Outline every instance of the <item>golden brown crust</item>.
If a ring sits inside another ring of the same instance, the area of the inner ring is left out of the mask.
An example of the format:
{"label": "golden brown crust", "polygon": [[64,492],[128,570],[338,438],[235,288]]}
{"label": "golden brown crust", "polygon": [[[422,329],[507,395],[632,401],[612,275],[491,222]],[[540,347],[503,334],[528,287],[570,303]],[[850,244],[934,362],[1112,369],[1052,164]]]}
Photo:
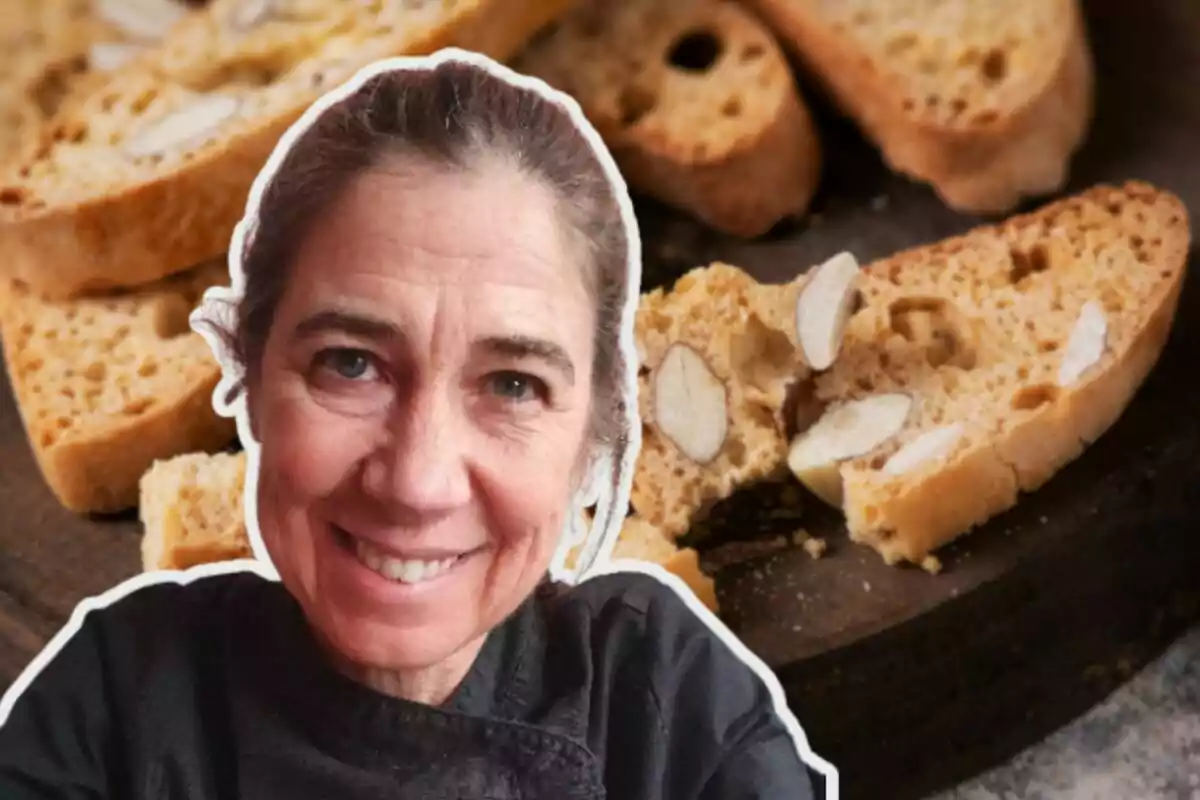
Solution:
{"label": "golden brown crust", "polygon": [[1023,197],[1049,194],[1064,185],[1070,159],[1086,133],[1093,111],[1093,64],[1089,45],[1076,0],[1051,0],[1055,22],[1041,30],[1027,46],[1035,50],[1023,60],[1031,74],[1015,84],[1000,106],[946,118],[944,98],[941,108],[927,106],[925,98],[913,98],[913,76],[889,65],[884,54],[865,49],[855,37],[823,17],[807,0],[753,0],[757,8],[879,147],[892,169],[931,184],[948,205],[963,212],[1002,213],[1014,207]]}

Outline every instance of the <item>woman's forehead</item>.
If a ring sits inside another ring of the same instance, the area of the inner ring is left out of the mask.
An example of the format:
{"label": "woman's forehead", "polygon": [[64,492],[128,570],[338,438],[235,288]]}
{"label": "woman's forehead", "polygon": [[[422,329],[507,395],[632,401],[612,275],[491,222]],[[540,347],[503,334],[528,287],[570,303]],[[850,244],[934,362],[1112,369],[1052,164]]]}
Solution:
{"label": "woman's forehead", "polygon": [[298,251],[299,268],[311,272],[315,266],[327,265],[328,277],[378,274],[415,283],[454,284],[500,284],[534,286],[569,297],[584,288],[584,252],[564,223],[557,196],[547,186],[511,167],[487,164],[470,170],[442,168],[421,163],[401,163],[363,173],[313,224]]}
{"label": "woman's forehead", "polygon": [[299,246],[282,312],[290,328],[312,315],[333,311],[394,322],[422,342],[456,329],[461,336],[524,334],[583,346],[589,339],[595,311],[585,283],[581,251],[566,237],[550,191],[512,171],[493,175],[431,169],[423,173],[386,171],[364,176],[315,223]]}

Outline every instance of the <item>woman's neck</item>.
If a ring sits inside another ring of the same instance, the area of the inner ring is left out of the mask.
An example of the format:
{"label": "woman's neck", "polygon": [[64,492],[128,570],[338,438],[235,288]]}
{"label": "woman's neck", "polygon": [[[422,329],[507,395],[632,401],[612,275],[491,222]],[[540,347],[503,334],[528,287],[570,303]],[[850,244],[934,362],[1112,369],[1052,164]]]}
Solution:
{"label": "woman's neck", "polygon": [[434,706],[441,705],[454,693],[469,672],[479,653],[486,637],[480,637],[457,651],[443,661],[427,667],[399,670],[388,669],[352,663],[338,654],[334,654],[335,663],[339,671],[347,677],[379,693],[405,700]]}

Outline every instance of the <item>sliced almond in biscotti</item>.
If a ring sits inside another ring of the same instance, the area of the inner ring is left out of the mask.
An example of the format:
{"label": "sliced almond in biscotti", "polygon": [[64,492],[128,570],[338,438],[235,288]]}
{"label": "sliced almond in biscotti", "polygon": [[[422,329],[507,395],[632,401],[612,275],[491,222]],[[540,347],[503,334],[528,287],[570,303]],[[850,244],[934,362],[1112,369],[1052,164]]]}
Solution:
{"label": "sliced almond in biscotti", "polygon": [[1016,0],[1006,3],[959,0],[751,0],[754,5],[868,135],[876,141],[892,168],[932,185],[948,204],[963,211],[1002,212],[1014,207],[1022,197],[1048,194],[1063,186],[1071,158],[1086,134],[1093,108],[1093,65],[1077,0]]}
{"label": "sliced almond in biscotti", "polygon": [[396,3],[379,0],[329,3],[322,0],[273,0],[263,9],[257,0],[217,0],[177,22],[161,43],[114,70],[54,119],[41,148],[0,180],[0,247],[5,253],[0,275],[23,281],[40,295],[59,298],[106,288],[142,285],[223,253],[244,209],[252,182],[282,134],[317,97],[381,57],[432,52],[452,44],[505,60],[559,13],[567,0],[472,0]]}
{"label": "sliced almond in biscotti", "polygon": [[130,293],[52,301],[43,300],[15,283],[6,290],[0,320],[7,370],[31,446],[48,485],[64,506],[77,512],[116,512],[136,505],[139,478],[154,461],[188,451],[221,449],[235,437],[234,422],[216,415],[211,398],[221,373],[205,341],[189,327],[188,316],[206,288],[229,281],[224,262],[215,262]]}
{"label": "sliced almond in biscotti", "polygon": [[139,481],[139,515],[144,527],[141,549],[143,571],[186,569],[198,565],[253,557],[245,523],[243,494],[246,468],[246,453],[188,453],[155,462]]}
{"label": "sliced almond in biscotti", "polygon": [[[990,227],[895,255],[863,268],[863,307],[851,318],[837,363],[815,378],[817,399],[834,409],[852,403],[875,410],[872,417],[846,423],[855,433],[823,434],[819,423],[797,438],[792,453],[810,472],[836,462],[839,481],[826,494],[842,504],[851,538],[875,547],[887,560],[920,563],[928,554],[1016,503],[1021,493],[1036,490],[1095,441],[1122,413],[1162,352],[1174,319],[1190,241],[1186,210],[1175,196],[1138,182],[1118,187],[1102,186]],[[900,404],[889,412],[884,397],[912,398],[900,426]]]}
{"label": "sliced almond in biscotti", "polygon": [[[778,475],[784,468],[790,424],[784,417],[790,402],[812,374],[802,333],[814,339],[822,361],[837,349],[847,317],[840,314],[825,315],[823,324],[806,325],[796,314],[817,270],[781,286],[760,284],[737,267],[718,263],[686,273],[669,291],[659,288],[643,295],[636,320],[636,337],[641,355],[639,400],[643,424],[642,446],[633,483],[630,502],[640,517],[669,537],[679,537],[715,503],[731,495],[737,488]],[[835,305],[856,288],[857,281],[837,281],[830,296]],[[815,290],[823,295],[831,291],[818,285]]]}
{"label": "sliced almond in biscotti", "polygon": [[573,95],[604,138],[632,188],[688,212],[709,225],[738,236],[757,236],[783,219],[805,213],[821,172],[818,138],[779,46],[762,24],[740,4],[729,0],[633,0],[616,4],[602,0],[577,0],[571,11],[521,55],[515,66]]}
{"label": "sliced almond in biscotti", "polygon": [[788,467],[803,485],[828,504],[839,507],[842,503],[840,463],[873,451],[888,441],[902,430],[912,407],[912,398],[907,394],[898,392],[872,395],[833,404],[814,423],[795,438],[788,452]]}

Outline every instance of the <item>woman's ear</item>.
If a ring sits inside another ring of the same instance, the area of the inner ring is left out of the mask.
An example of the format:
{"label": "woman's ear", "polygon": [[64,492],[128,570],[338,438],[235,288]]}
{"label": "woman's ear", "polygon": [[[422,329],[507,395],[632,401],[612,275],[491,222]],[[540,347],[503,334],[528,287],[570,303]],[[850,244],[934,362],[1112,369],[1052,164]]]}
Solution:
{"label": "woman's ear", "polygon": [[599,501],[610,479],[610,469],[609,465],[611,456],[607,448],[596,445],[590,445],[586,450],[577,471],[576,492],[581,501],[581,506],[586,508],[595,506]]}

